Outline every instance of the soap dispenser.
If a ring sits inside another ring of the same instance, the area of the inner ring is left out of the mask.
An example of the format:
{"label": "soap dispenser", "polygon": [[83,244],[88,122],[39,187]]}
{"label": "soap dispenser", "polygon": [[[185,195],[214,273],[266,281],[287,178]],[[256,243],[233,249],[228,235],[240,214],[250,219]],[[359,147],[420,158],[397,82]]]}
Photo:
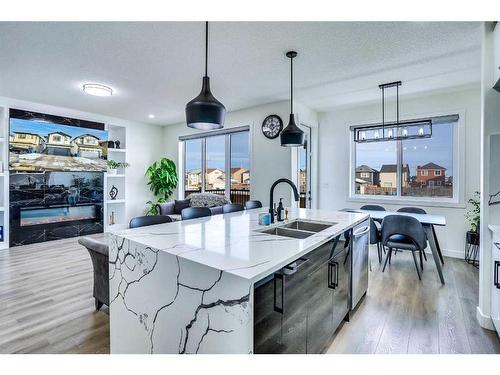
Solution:
{"label": "soap dispenser", "polygon": [[283,214],[284,208],[282,203],[282,199],[284,198],[280,198],[279,203],[277,209],[277,221],[284,221]]}

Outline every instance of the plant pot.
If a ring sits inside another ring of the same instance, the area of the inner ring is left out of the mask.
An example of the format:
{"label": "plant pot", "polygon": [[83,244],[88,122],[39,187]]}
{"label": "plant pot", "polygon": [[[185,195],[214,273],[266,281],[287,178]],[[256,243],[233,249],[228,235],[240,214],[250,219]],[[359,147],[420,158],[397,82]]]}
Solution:
{"label": "plant pot", "polygon": [[110,175],[116,175],[117,173],[117,169],[109,169],[108,167],[107,173]]}
{"label": "plant pot", "polygon": [[467,231],[466,234],[466,243],[468,244],[475,245],[479,245],[480,237],[478,232],[472,231]]}

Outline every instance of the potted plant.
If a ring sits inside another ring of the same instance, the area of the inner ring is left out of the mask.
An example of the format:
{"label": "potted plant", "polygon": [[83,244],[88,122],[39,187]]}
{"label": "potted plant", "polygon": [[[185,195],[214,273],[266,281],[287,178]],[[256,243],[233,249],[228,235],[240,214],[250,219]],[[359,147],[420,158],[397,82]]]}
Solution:
{"label": "potted plant", "polygon": [[162,159],[153,163],[146,171],[146,175],[149,179],[148,184],[150,189],[157,198],[157,202],[150,201],[146,202],[149,206],[147,211],[147,215],[157,215],[156,206],[157,204],[166,202],[172,194],[177,186],[178,182],[178,178],[175,163],[171,160],[163,157]]}
{"label": "potted plant", "polygon": [[480,237],[479,231],[480,215],[480,192],[476,191],[473,196],[473,197],[468,200],[468,208],[465,215],[466,218],[469,223],[469,229],[466,234],[466,243],[472,245],[478,245]]}
{"label": "potted plant", "polygon": [[107,173],[110,174],[117,174],[117,170],[120,168],[126,168],[130,166],[130,164],[126,162],[119,162],[112,160],[107,160]]}

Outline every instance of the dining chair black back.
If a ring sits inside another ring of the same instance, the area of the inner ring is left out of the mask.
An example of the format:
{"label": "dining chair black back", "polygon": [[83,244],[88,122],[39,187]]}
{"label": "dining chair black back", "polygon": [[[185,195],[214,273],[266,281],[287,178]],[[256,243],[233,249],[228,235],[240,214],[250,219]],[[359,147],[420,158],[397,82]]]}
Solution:
{"label": "dining chair black back", "polygon": [[[421,214],[427,214],[427,213],[424,209],[417,207],[405,207],[398,209],[397,213],[398,212],[408,213]],[[427,260],[427,258],[425,252],[422,251],[423,256],[425,260],[426,262]]]}
{"label": "dining chair black back", "polygon": [[245,208],[248,209],[262,208],[262,203],[260,201],[256,200],[250,200],[245,203]]}
{"label": "dining chair black back", "polygon": [[370,244],[376,244],[377,246],[377,251],[379,263],[383,262],[382,261],[382,255],[381,236],[380,231],[373,219],[370,218]]}
{"label": "dining chair black back", "polygon": [[129,228],[134,228],[146,226],[172,222],[171,218],[169,216],[161,215],[155,215],[153,216],[141,216],[132,218],[129,224]]}
{"label": "dining chair black back", "polygon": [[404,207],[399,209],[398,208],[397,212],[402,212],[418,214],[427,214],[427,213],[424,209],[416,207]]}
{"label": "dining chair black back", "polygon": [[382,246],[389,247],[383,269],[384,273],[387,263],[390,261],[393,249],[407,250],[411,251],[414,261],[419,279],[421,280],[421,276],[416,257],[415,252],[420,252],[420,268],[423,269],[422,258],[422,253],[427,245],[427,239],[422,224],[416,219],[412,217],[403,215],[389,215],[384,218],[382,223],[381,238]]}
{"label": "dining chair black back", "polygon": [[211,216],[212,214],[210,209],[206,207],[188,207],[190,208],[186,208],[181,211],[181,216],[182,220],[186,220],[198,218]]}
{"label": "dining chair black back", "polygon": [[387,210],[383,207],[379,205],[365,205],[360,208],[362,210],[383,211],[385,211]]}
{"label": "dining chair black back", "polygon": [[235,212],[242,211],[245,209],[243,205],[234,203],[229,203],[231,204],[226,204],[222,206],[223,212],[224,214],[229,213]]}

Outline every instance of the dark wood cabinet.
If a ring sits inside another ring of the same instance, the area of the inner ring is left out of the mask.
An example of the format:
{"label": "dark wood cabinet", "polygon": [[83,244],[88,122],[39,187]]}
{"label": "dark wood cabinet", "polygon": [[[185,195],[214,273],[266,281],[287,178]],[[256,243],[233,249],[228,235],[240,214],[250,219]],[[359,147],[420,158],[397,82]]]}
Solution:
{"label": "dark wood cabinet", "polygon": [[333,241],[312,251],[292,264],[276,273],[272,276],[254,288],[254,353],[322,353],[330,343],[337,327],[348,312],[348,295],[350,260],[348,252],[340,243],[334,253],[332,249]]}

